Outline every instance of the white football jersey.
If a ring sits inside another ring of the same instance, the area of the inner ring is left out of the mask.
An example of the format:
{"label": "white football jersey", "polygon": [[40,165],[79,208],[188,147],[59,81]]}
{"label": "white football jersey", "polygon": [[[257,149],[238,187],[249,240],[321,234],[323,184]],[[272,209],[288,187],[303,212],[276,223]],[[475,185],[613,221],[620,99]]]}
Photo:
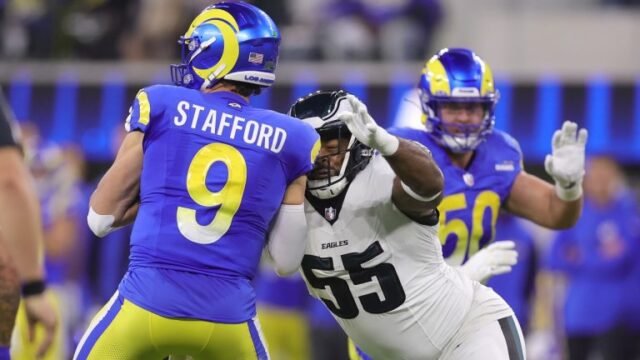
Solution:
{"label": "white football jersey", "polygon": [[[421,225],[409,219],[394,206],[391,197],[394,172],[382,156],[374,156],[368,166],[356,176],[349,188],[336,221],[331,225],[323,216],[335,217],[335,209],[326,209],[322,215],[306,200],[305,207],[310,236],[301,268],[310,293],[324,302],[349,337],[373,359],[437,359],[445,347],[464,324],[473,302],[477,305],[477,283],[473,282],[457,270],[445,264],[436,226]],[[483,306],[487,305],[488,313],[481,316],[482,320],[494,320],[512,313],[506,303],[486,287],[490,294],[483,292]]]}

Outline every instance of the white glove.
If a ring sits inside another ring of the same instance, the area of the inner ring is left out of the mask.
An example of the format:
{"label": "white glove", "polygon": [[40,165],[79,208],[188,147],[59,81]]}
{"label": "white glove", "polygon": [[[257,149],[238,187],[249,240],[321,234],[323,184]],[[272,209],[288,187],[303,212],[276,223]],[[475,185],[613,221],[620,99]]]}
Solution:
{"label": "white glove", "polygon": [[515,248],[515,243],[512,241],[496,241],[481,250],[474,255],[464,264],[460,267],[463,273],[473,280],[484,283],[492,276],[507,273],[511,271],[513,266],[517,263],[518,254]]}
{"label": "white glove", "polygon": [[349,94],[347,100],[353,109],[353,113],[346,112],[340,115],[340,119],[344,121],[350,131],[359,141],[373,149],[378,150],[384,156],[393,155],[397,150],[399,146],[399,139],[388,132],[377,124],[373,118],[369,114],[366,105],[353,95]]}
{"label": "white glove", "polygon": [[568,201],[572,201],[576,200],[582,196],[582,182],[585,171],[585,149],[588,133],[584,128],[577,131],[578,127],[576,123],[565,121],[561,129],[556,131],[553,136],[552,143],[552,154],[547,155],[545,159],[545,170],[555,181],[556,193],[561,200]]}

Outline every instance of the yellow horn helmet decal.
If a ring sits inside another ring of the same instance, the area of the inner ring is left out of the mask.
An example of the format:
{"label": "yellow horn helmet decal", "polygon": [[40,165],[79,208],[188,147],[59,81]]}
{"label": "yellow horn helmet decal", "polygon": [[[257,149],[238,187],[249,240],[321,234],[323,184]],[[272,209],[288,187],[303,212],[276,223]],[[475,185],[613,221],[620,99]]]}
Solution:
{"label": "yellow horn helmet decal", "polygon": [[491,68],[489,66],[487,63],[482,61],[483,72],[481,84],[481,88],[480,95],[485,96],[489,93],[495,93],[495,87]]}
{"label": "yellow horn helmet decal", "polygon": [[450,85],[448,76],[446,70],[440,60],[434,57],[428,61],[423,69],[422,73],[426,75],[429,83],[430,89],[431,94],[438,95],[451,95]]}
{"label": "yellow horn helmet decal", "polygon": [[191,37],[196,27],[205,22],[211,20],[220,19],[228,22],[234,28],[236,32],[239,31],[239,27],[235,19],[232,15],[225,11],[220,9],[212,8],[214,9],[207,9],[201,12],[192,22],[184,37]]}
{"label": "yellow horn helmet decal", "polygon": [[184,37],[191,37],[196,27],[202,24],[207,23],[216,26],[222,35],[223,45],[223,52],[221,58],[216,64],[209,68],[201,69],[193,67],[194,72],[203,79],[209,79],[209,76],[217,71],[219,67],[224,65],[224,68],[217,74],[215,78],[222,78],[232,70],[238,60],[239,54],[239,44],[235,33],[239,31],[238,24],[231,14],[221,9],[209,9],[204,11],[195,18]]}

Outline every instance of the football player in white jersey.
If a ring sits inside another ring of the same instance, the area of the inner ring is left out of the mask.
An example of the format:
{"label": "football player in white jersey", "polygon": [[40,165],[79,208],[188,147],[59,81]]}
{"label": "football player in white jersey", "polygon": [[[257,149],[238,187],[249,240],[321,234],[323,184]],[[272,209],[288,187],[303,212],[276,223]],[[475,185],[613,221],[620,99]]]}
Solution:
{"label": "football player in white jersey", "polygon": [[322,144],[314,169],[309,175],[305,207],[309,233],[308,243],[301,266],[303,275],[312,295],[321,299],[351,339],[373,359],[476,359],[481,360],[524,359],[524,344],[518,322],[507,304],[493,291],[445,264],[437,231],[438,215],[437,208],[443,188],[443,176],[427,149],[417,143],[393,136],[377,125],[358,98],[341,91],[315,93],[299,100],[292,106],[290,114],[314,126],[320,135]]}

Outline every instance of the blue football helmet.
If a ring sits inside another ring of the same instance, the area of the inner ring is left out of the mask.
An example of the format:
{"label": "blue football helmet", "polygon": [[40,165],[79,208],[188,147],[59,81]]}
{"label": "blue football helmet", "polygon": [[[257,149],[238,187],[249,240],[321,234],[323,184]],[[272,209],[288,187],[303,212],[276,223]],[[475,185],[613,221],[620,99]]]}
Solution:
{"label": "blue football helmet", "polygon": [[[455,153],[462,153],[474,150],[486,137],[493,130],[495,117],[494,113],[499,94],[495,88],[492,72],[488,64],[470,50],[462,48],[445,48],[426,62],[418,85],[423,116],[422,120],[428,132],[436,142]],[[453,102],[470,103],[479,103],[483,105],[484,117],[480,125],[444,124],[440,117],[441,104]]]}
{"label": "blue football helmet", "polygon": [[243,2],[220,2],[205,8],[193,21],[185,34],[181,36],[179,42],[182,46],[182,63],[171,65],[171,73],[174,84],[195,89],[203,89],[211,87],[222,79],[254,84],[263,87],[271,86],[274,81],[280,41],[280,33],[274,22],[265,12],[254,6]]}

